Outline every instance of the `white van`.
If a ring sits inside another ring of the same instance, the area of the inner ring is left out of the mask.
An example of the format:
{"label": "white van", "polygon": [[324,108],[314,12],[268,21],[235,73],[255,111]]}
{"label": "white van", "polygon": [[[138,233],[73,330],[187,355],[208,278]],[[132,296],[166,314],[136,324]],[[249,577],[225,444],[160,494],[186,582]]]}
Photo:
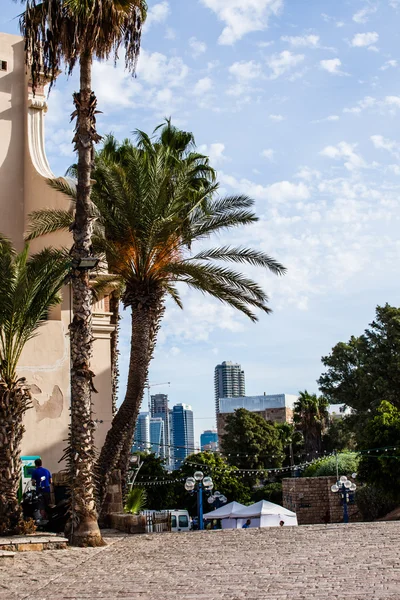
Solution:
{"label": "white van", "polygon": [[190,523],[189,514],[187,510],[177,510],[173,509],[168,511],[171,516],[171,532],[181,532],[190,531]]}

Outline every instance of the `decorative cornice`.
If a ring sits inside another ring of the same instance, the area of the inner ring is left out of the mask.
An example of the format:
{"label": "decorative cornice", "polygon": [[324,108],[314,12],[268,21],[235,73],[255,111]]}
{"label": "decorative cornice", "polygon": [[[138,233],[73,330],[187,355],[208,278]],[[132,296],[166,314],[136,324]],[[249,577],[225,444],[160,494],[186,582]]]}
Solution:
{"label": "decorative cornice", "polygon": [[28,113],[27,118],[28,132],[27,130],[30,156],[34,167],[39,174],[43,177],[53,179],[54,175],[51,170],[48,162],[45,150],[44,127],[44,117],[47,110],[47,104],[44,98],[29,96],[28,101]]}
{"label": "decorative cornice", "polygon": [[43,99],[41,99],[36,97],[32,97],[28,99],[28,109],[30,108],[43,111],[46,113],[48,109],[48,107],[47,102]]}

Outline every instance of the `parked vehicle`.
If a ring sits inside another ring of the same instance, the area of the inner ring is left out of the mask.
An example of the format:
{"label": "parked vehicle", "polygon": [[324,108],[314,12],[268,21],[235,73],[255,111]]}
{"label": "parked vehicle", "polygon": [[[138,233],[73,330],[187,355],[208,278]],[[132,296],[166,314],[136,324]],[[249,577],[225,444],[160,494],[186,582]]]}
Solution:
{"label": "parked vehicle", "polygon": [[169,511],[171,515],[171,531],[174,532],[190,531],[190,523],[189,514],[187,510],[176,510],[174,509]]}
{"label": "parked vehicle", "polygon": [[[61,500],[57,505],[46,507],[43,496],[39,488],[38,490],[32,487],[28,487],[23,495],[22,504],[23,516],[25,520],[32,518],[36,523],[38,530],[60,533],[65,530],[69,515],[69,502],[65,499]],[[42,516],[45,510],[47,516]]]}

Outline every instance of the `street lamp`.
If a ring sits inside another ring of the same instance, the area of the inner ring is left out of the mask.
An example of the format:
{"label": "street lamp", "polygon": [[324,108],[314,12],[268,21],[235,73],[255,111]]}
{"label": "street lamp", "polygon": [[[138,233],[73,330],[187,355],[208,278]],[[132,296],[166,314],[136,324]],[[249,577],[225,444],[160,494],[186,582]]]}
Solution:
{"label": "street lamp", "polygon": [[[348,506],[349,501],[353,499],[355,491],[357,487],[355,483],[350,481],[347,477],[343,475],[339,478],[337,482],[331,486],[331,491],[334,493],[340,493],[342,501],[343,509],[343,523],[349,523]],[[355,478],[357,474],[353,473],[352,477]]]}
{"label": "street lamp", "polygon": [[222,494],[218,491],[215,491],[213,495],[210,496],[207,500],[209,504],[213,505],[215,509],[217,509],[227,502],[227,498]]}
{"label": "street lamp", "polygon": [[186,491],[190,493],[197,493],[197,503],[198,513],[199,529],[202,530],[204,529],[203,515],[203,490],[211,492],[213,485],[212,478],[208,476],[204,477],[204,474],[200,471],[196,471],[193,477],[188,477],[184,485]]}

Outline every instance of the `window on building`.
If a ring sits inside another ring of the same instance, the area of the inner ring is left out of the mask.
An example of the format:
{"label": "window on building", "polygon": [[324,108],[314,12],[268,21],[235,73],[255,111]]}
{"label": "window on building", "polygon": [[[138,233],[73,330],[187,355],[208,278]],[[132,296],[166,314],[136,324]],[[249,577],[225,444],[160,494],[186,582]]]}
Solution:
{"label": "window on building", "polygon": [[7,71],[7,61],[0,60],[0,71]]}

